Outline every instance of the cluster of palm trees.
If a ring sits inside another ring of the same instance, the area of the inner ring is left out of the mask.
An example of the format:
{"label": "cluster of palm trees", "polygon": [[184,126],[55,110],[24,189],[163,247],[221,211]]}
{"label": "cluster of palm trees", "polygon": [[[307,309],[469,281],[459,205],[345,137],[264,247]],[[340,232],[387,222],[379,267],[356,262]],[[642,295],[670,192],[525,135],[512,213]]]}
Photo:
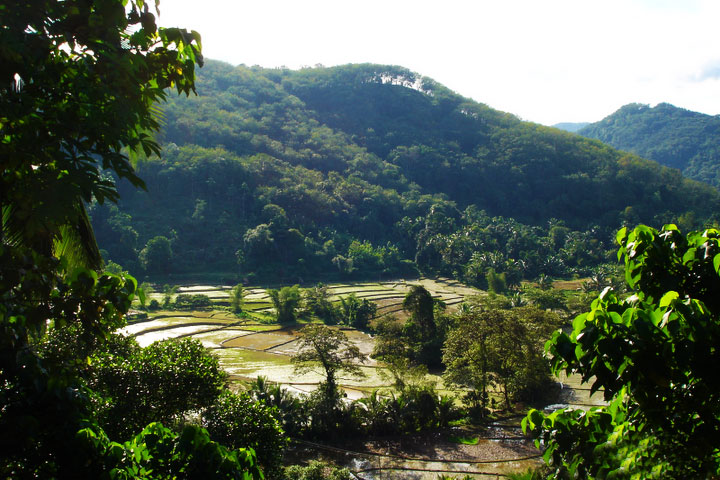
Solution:
{"label": "cluster of palm trees", "polygon": [[[344,419],[344,423],[335,425],[346,433],[360,436],[367,435],[385,435],[408,434],[428,429],[447,427],[450,421],[460,418],[460,412],[451,396],[439,395],[430,385],[409,385],[397,392],[376,390],[364,398],[354,401],[343,400],[338,417]],[[318,414],[317,410],[312,408],[314,399],[310,396],[298,396],[276,383],[271,382],[265,377],[260,376],[250,383],[248,392],[252,398],[276,409],[276,415],[286,433],[293,437],[310,437],[326,434],[334,435],[339,432],[321,432],[317,430],[318,419],[311,417]]]}

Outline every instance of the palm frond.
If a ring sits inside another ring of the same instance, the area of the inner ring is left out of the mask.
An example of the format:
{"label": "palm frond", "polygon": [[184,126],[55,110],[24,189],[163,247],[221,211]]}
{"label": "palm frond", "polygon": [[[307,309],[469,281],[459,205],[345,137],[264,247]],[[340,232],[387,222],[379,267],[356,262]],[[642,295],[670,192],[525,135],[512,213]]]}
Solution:
{"label": "palm frond", "polygon": [[65,259],[67,263],[68,269],[81,268],[89,268],[95,270],[99,270],[103,264],[103,260],[99,250],[87,212],[86,208],[82,202],[78,201],[75,207],[74,221],[60,226],[53,243],[53,252],[57,258]]}

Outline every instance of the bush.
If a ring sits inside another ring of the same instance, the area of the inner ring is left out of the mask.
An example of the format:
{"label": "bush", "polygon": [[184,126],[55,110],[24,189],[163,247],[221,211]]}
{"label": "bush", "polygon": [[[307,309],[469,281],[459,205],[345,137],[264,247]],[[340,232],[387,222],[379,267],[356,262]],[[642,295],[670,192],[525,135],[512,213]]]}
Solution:
{"label": "bush", "polygon": [[329,299],[330,294],[327,286],[323,285],[322,283],[318,283],[315,287],[309,288],[303,291],[303,300],[306,312],[316,316],[326,324],[333,325],[337,323],[338,312]]}
{"label": "bush", "polygon": [[235,394],[226,390],[216,401],[213,405],[203,411],[203,424],[207,429],[214,440],[234,448],[249,447],[254,448],[259,463],[268,477],[276,478],[280,472],[283,450],[287,445],[289,440],[283,431],[271,408],[264,404],[253,400],[246,394]]}
{"label": "bush", "polygon": [[222,370],[217,359],[197,340],[187,339],[156,342],[145,348],[140,348],[134,340],[119,335],[105,351],[97,355],[91,365],[90,385],[99,396],[96,402],[96,409],[102,426],[112,436],[127,438],[152,421],[159,421],[170,425],[184,413],[211,405],[222,391],[227,376]]}
{"label": "bush", "polygon": [[356,402],[357,415],[367,434],[377,435],[410,434],[429,429],[447,426],[450,421],[458,418],[460,412],[455,408],[453,398],[445,396],[439,396],[433,387],[428,385],[406,387],[398,396],[382,397],[376,392]]}
{"label": "bush", "polygon": [[201,294],[196,294],[192,295],[186,294],[178,294],[175,300],[174,305],[176,309],[181,310],[189,310],[210,307],[212,304],[211,299],[207,295]]}
{"label": "bush", "polygon": [[326,383],[321,382],[315,391],[305,398],[303,404],[309,423],[304,431],[305,436],[312,438],[331,439],[349,435],[354,435],[360,432],[361,428],[355,413],[356,403],[348,403],[344,401],[345,393],[336,389],[329,392]]}
{"label": "bush", "polygon": [[300,290],[298,284],[291,287],[286,286],[279,290],[275,289],[270,289],[266,291],[272,303],[276,313],[276,318],[279,323],[291,323],[295,322],[297,313],[297,308],[301,300]]}
{"label": "bush", "polygon": [[284,431],[291,436],[299,434],[306,425],[304,409],[301,399],[295,396],[286,389],[275,383],[268,382],[266,377],[258,376],[255,381],[250,383],[248,393],[253,399],[264,404],[273,409],[273,414],[280,422]]}
{"label": "bush", "polygon": [[308,466],[293,465],[285,469],[284,476],[285,480],[349,480],[352,478],[350,472],[347,468],[342,468],[326,463],[318,461],[311,461]]}
{"label": "bush", "polygon": [[140,478],[155,479],[163,478],[184,479],[205,478],[234,480],[240,478],[252,478],[256,480],[262,478],[253,451],[243,448],[231,450],[209,439],[207,430],[192,425],[186,426],[179,434],[158,423],[151,423],[140,433],[128,441],[121,444],[110,441],[103,431],[86,428],[78,432],[75,439],[78,453],[82,452],[81,459],[86,455],[88,459],[82,467],[82,473],[84,478],[103,478],[124,479],[136,479]]}
{"label": "bush", "polygon": [[345,298],[341,298],[340,311],[341,321],[346,324],[360,330],[367,329],[370,320],[376,315],[378,305],[366,299],[360,299],[353,293],[352,293]]}

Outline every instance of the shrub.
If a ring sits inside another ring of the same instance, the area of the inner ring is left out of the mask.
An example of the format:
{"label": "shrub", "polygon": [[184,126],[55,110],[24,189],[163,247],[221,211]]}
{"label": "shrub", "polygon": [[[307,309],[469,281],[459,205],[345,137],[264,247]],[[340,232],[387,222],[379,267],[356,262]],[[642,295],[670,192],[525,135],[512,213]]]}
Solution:
{"label": "shrub", "polygon": [[285,474],[284,478],[287,480],[349,480],[352,478],[350,472],[347,468],[342,468],[326,463],[318,461],[311,461],[308,466],[293,465],[285,469]]}
{"label": "shrub", "polygon": [[213,405],[203,411],[203,424],[208,430],[212,438],[217,441],[233,448],[250,447],[254,449],[259,463],[268,477],[275,478],[280,471],[283,450],[287,445],[289,440],[285,435],[278,421],[273,414],[273,409],[262,403],[254,401],[248,394],[235,394],[226,390],[216,401]]}
{"label": "shrub", "polygon": [[225,384],[226,375],[220,367],[217,359],[197,340],[187,339],[156,342],[145,348],[140,348],[135,341],[118,335],[116,339],[107,350],[97,355],[91,365],[90,385],[102,399],[97,402],[98,415],[102,426],[112,436],[117,435],[124,439],[140,430],[151,421],[160,421],[167,424],[173,423],[184,413],[211,405],[221,392]]}
{"label": "shrub", "polygon": [[377,309],[377,305],[366,299],[360,299],[353,293],[344,298],[341,298],[340,311],[342,322],[355,328],[362,330],[366,329],[370,320],[376,315]]}
{"label": "shrub", "polygon": [[273,413],[280,422],[284,431],[289,435],[296,435],[300,433],[306,424],[302,401],[287,390],[276,383],[268,382],[267,378],[262,376],[258,376],[255,381],[251,382],[249,386],[248,394],[255,400],[263,403],[269,407],[273,408]]}
{"label": "shrub", "polygon": [[207,295],[201,294],[195,294],[191,295],[187,294],[179,294],[176,298],[174,304],[175,308],[182,310],[189,310],[203,308],[208,307],[212,305],[211,299]]}

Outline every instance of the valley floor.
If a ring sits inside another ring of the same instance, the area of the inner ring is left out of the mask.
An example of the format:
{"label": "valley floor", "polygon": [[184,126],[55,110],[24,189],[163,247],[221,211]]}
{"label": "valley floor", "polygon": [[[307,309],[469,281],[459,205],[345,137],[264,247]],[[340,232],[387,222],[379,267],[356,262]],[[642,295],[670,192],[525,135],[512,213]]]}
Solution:
{"label": "valley floor", "polygon": [[[348,468],[360,479],[437,479],[439,474],[462,476],[469,475],[473,478],[501,478],[508,473],[524,471],[542,464],[540,453],[522,433],[520,423],[522,416],[517,415],[480,427],[465,426],[407,436],[320,442],[295,441],[285,456],[288,464],[302,463],[310,459],[323,459]],[[310,393],[322,378],[319,371],[298,375],[289,359],[298,349],[297,333],[303,324],[284,326],[267,322],[271,309],[266,289],[258,287],[247,287],[242,308],[250,315],[241,318],[225,310],[216,309],[205,311],[158,311],[127,326],[125,332],[136,337],[141,346],[169,338],[194,337],[215,352],[232,381],[242,383],[261,375],[297,393]],[[332,302],[350,294],[377,302],[379,316],[390,314],[403,318],[402,302],[411,284],[421,284],[451,309],[470,296],[484,294],[477,290],[446,279],[399,280],[379,283],[334,284],[328,286]],[[382,366],[372,359],[362,366],[365,378],[342,377],[339,383],[350,399],[361,398],[374,390],[391,388],[391,379],[381,374]],[[559,382],[559,403],[547,408],[558,408],[568,405],[584,408],[602,404],[601,392],[590,397],[588,389],[581,386],[578,378],[561,378]],[[220,304],[228,299],[231,286],[181,286],[176,293],[203,294]],[[372,352],[374,340],[371,335],[346,327],[336,327],[342,329],[354,344],[367,356]],[[440,393],[449,393],[438,375],[428,375],[427,380],[434,382]],[[149,297],[162,300],[163,294],[153,293]],[[470,439],[472,444],[458,442],[457,438]]]}

